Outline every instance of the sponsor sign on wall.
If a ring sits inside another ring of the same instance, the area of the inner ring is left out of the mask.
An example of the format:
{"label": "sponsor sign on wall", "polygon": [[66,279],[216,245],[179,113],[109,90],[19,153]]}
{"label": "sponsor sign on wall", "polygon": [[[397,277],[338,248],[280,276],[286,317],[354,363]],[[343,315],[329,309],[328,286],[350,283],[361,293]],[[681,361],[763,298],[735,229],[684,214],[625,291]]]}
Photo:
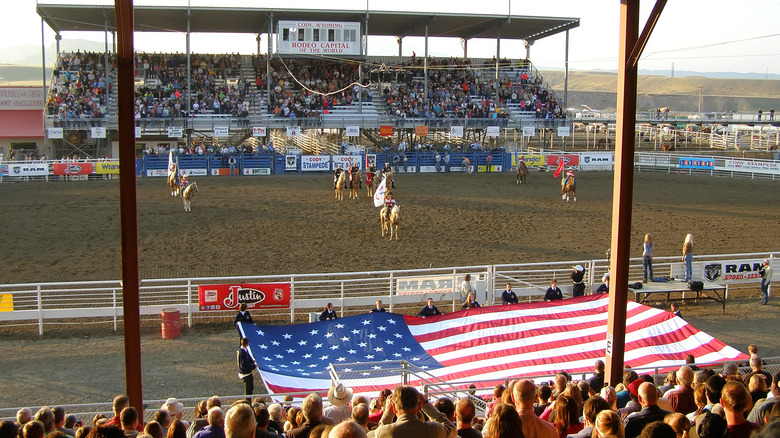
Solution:
{"label": "sponsor sign on wall", "polygon": [[214,137],[219,138],[228,138],[229,136],[229,127],[227,126],[215,126],[213,130]]}
{"label": "sponsor sign on wall", "polygon": [[64,138],[63,135],[63,128],[48,128],[47,131],[47,138],[52,139],[60,139]]}
{"label": "sponsor sign on wall", "polygon": [[567,155],[548,155],[546,159],[548,166],[557,166],[560,159],[563,159],[565,166],[576,166],[580,164],[579,155],[565,154]]}
{"label": "sponsor sign on wall", "polygon": [[301,134],[301,127],[299,126],[287,126],[286,128],[286,132],[288,137],[293,137],[300,136]]}
{"label": "sponsor sign on wall", "polygon": [[303,155],[301,158],[301,171],[330,171],[330,156],[322,156]]}
{"label": "sponsor sign on wall", "polygon": [[[168,173],[168,169],[147,169],[147,176],[150,177],[167,177]],[[213,173],[214,175],[218,175],[218,173]],[[215,171],[218,169],[214,169]]]}
{"label": "sponsor sign on wall", "polygon": [[90,134],[91,138],[106,138],[106,133],[107,135],[106,128],[104,127],[91,127],[90,130]]}
{"label": "sponsor sign on wall", "polygon": [[415,126],[415,135],[423,137],[428,136],[429,130],[428,126],[422,125],[420,126]]}
{"label": "sponsor sign on wall", "polygon": [[580,153],[580,166],[584,168],[589,167],[609,167],[614,164],[614,160],[612,152],[603,152],[601,153]]}
{"label": "sponsor sign on wall", "polygon": [[241,304],[246,304],[248,309],[285,309],[290,307],[290,283],[267,283],[265,284],[237,284],[203,285],[198,287],[198,303],[200,311],[221,311],[238,309]]}
{"label": "sponsor sign on wall", "polygon": [[780,163],[769,161],[757,161],[733,159],[726,159],[724,162],[724,168],[728,170],[743,171],[750,171],[760,173],[776,173],[780,172]]}
{"label": "sponsor sign on wall", "polygon": [[453,137],[463,137],[464,130],[464,126],[451,126],[450,129],[450,136]]}
{"label": "sponsor sign on wall", "polygon": [[377,158],[376,154],[369,154],[368,153],[367,158],[368,167],[376,167],[377,163],[376,164]]}
{"label": "sponsor sign on wall", "polygon": [[265,175],[270,175],[271,173],[271,169],[269,168],[245,168],[247,167],[243,168],[243,174],[246,175],[250,176]]}
{"label": "sponsor sign on wall", "polygon": [[0,110],[40,110],[45,104],[45,95],[43,87],[2,87],[0,90]]}
{"label": "sponsor sign on wall", "polygon": [[252,133],[253,137],[265,137],[267,134],[267,128],[265,127],[253,127],[252,129]]}
{"label": "sponsor sign on wall", "polygon": [[522,128],[522,135],[525,137],[531,137],[535,135],[535,127],[529,126],[527,126]]}
{"label": "sponsor sign on wall", "polygon": [[346,134],[349,137],[356,137],[360,135],[360,127],[358,126],[345,126]]}
{"label": "sponsor sign on wall", "polygon": [[393,134],[393,126],[383,125],[384,126],[380,126],[379,130],[380,136],[386,136],[384,137],[392,136]]}
{"label": "sponsor sign on wall", "polygon": [[181,127],[169,127],[168,126],[167,131],[168,138],[179,138],[183,137],[183,128]]}
{"label": "sponsor sign on wall", "polygon": [[570,135],[570,127],[558,127],[557,129],[557,133],[558,137],[569,137]]}
{"label": "sponsor sign on wall", "polygon": [[500,127],[498,126],[488,126],[486,130],[486,136],[489,137],[498,137],[500,133]]}
{"label": "sponsor sign on wall", "polygon": [[298,155],[286,155],[285,158],[285,170],[288,171],[297,171]]}
{"label": "sponsor sign on wall", "polygon": [[135,138],[141,138],[142,136],[142,128],[140,127],[135,127]]}
{"label": "sponsor sign on wall", "polygon": [[109,162],[100,162],[94,163],[95,171],[96,174],[120,174],[119,165],[119,161],[111,161]]}
{"label": "sponsor sign on wall", "polygon": [[49,174],[48,165],[44,163],[23,163],[19,164],[8,164],[8,176],[46,176]]}
{"label": "sponsor sign on wall", "polygon": [[208,170],[204,168],[205,169],[181,169],[180,172],[182,175],[193,176],[207,176],[208,174]]}
{"label": "sponsor sign on wall", "polygon": [[361,22],[314,21],[296,20],[280,20],[278,24],[277,39],[277,52],[281,54],[345,55],[361,55]]}
{"label": "sponsor sign on wall", "polygon": [[395,283],[395,289],[396,295],[432,294],[453,293],[453,281],[454,279],[452,275],[439,275],[441,276],[412,277],[397,279]]}
{"label": "sponsor sign on wall", "polygon": [[715,165],[715,160],[712,158],[700,158],[684,157],[680,157],[678,163],[678,167],[682,168],[701,169],[713,169]]}
{"label": "sponsor sign on wall", "polygon": [[702,269],[701,277],[707,281],[719,283],[753,283],[760,282],[761,278],[759,271],[761,270],[763,259],[742,259],[735,260],[708,262],[701,263]]}
{"label": "sponsor sign on wall", "polygon": [[343,169],[346,169],[352,165],[356,165],[359,169],[363,170],[363,161],[362,156],[358,155],[333,155],[333,163],[334,169],[338,167],[338,164],[341,164]]}
{"label": "sponsor sign on wall", "polygon": [[539,167],[545,165],[545,155],[512,155],[512,166],[517,166],[517,158],[522,157],[524,160],[527,167]]}
{"label": "sponsor sign on wall", "polygon": [[88,175],[93,173],[93,163],[53,163],[52,170],[54,175]]}

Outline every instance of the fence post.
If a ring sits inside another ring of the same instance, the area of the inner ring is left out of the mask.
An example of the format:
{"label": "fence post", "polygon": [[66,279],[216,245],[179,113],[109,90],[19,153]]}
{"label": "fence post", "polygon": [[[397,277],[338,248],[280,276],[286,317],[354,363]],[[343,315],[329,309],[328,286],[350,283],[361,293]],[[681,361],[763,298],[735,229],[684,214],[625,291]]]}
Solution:
{"label": "fence post", "polygon": [[393,299],[394,293],[393,295],[394,281],[394,273],[392,272],[390,273],[389,282],[390,280],[389,289],[389,297],[388,301],[389,305],[389,310],[392,314],[393,310],[393,306],[394,304]]}
{"label": "fence post", "polygon": [[408,385],[408,363],[404,360],[401,361],[402,371],[402,384],[404,385]]}
{"label": "fence post", "polygon": [[344,316],[344,283],[343,280],[340,284],[340,305],[342,316],[343,318]]}
{"label": "fence post", "polygon": [[112,289],[112,293],[113,311],[114,309],[113,315],[113,319],[114,331],[116,332],[118,328],[117,315],[118,308],[117,307],[117,300],[116,289]]}
{"label": "fence post", "polygon": [[188,327],[192,328],[193,322],[193,316],[192,299],[191,294],[192,290],[191,289],[192,283],[191,279],[187,279],[187,296],[188,318]]}
{"label": "fence post", "polygon": [[295,323],[295,307],[294,303],[295,303],[294,299],[295,291],[295,276],[291,276],[290,285],[290,311],[291,323]]}
{"label": "fence post", "polygon": [[39,336],[43,336],[43,317],[42,300],[41,287],[42,286],[38,285],[36,286],[37,294],[38,317],[39,321]]}

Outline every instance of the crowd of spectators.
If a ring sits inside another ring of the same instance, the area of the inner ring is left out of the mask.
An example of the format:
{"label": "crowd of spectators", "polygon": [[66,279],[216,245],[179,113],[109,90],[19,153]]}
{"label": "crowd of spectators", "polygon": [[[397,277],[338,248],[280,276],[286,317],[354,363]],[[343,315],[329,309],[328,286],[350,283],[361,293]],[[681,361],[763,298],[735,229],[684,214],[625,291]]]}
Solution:
{"label": "crowd of spectators", "polygon": [[[103,118],[107,114],[106,97],[106,90],[111,88],[111,79],[106,77],[105,58],[103,54],[94,52],[79,52],[73,53],[63,53],[58,59],[54,68],[52,84],[46,104],[46,114],[57,119],[96,119]],[[113,57],[109,57],[109,71],[113,71]]]}
{"label": "crowd of spectators", "polygon": [[263,91],[270,82],[270,94],[268,98],[268,108],[274,115],[282,117],[316,117],[331,110],[336,106],[349,105],[360,100],[367,101],[371,100],[370,90],[359,85],[366,83],[367,72],[363,72],[363,77],[360,76],[358,63],[347,60],[336,62],[311,59],[290,59],[284,60],[272,59],[270,63],[270,79],[266,67],[266,57],[257,55],[253,60],[256,77],[256,88]]}
{"label": "crowd of spectators", "polygon": [[[307,396],[295,407],[289,395],[279,404],[268,398],[240,399],[227,408],[217,396],[196,403],[193,422],[184,421],[184,407],[174,398],[168,399],[145,425],[125,396],[117,396],[113,403],[113,417],[95,416],[91,425],[86,425],[60,407],[42,407],[34,416],[29,409],[19,409],[16,422],[0,422],[0,438],[279,438],[362,438],[367,437],[440,438],[635,438],[767,438],[780,436],[780,370],[769,377],[755,346],[751,344],[750,372],[741,375],[735,363],[727,363],[720,374],[712,369],[698,369],[695,364],[684,365],[670,374],[662,385],[657,385],[652,376],[629,370],[615,387],[605,385],[605,367],[601,360],[595,362],[592,377],[577,382],[566,372],[559,372],[551,381],[538,384],[530,380],[513,380],[494,388],[492,396],[477,396],[472,384],[467,396],[461,398],[441,397],[431,401],[409,385],[383,389],[372,399],[340,384],[331,388],[326,399],[315,392]],[[478,416],[475,403],[486,405],[485,416]]]}

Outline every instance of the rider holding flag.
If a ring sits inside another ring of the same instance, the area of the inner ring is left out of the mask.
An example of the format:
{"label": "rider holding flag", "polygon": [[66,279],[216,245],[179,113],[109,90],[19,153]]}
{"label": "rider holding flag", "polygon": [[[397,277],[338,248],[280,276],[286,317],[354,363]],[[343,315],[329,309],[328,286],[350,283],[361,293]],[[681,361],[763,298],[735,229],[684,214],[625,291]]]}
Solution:
{"label": "rider holding flag", "polygon": [[386,220],[390,221],[389,220],[392,209],[397,204],[391,192],[389,190],[386,194],[384,203],[386,208],[385,215]]}

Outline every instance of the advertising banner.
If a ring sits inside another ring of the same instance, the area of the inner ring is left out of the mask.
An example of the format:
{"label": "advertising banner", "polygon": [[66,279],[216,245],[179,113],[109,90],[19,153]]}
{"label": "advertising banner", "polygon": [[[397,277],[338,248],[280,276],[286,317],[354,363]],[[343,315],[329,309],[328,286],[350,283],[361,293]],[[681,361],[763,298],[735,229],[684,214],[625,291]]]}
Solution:
{"label": "advertising banner", "polygon": [[236,284],[204,285],[198,286],[198,302],[200,311],[214,311],[237,310],[241,304],[247,304],[247,309],[287,309],[290,305],[290,283],[267,283],[265,284]]}
{"label": "advertising banner", "polygon": [[337,55],[349,55],[353,56],[361,54],[361,22],[318,21],[296,20],[279,20],[276,39],[278,54]]}
{"label": "advertising banner", "polygon": [[356,165],[359,169],[363,170],[364,165],[363,161],[362,156],[358,155],[333,155],[333,162],[334,170],[340,163],[343,169],[346,169],[352,165]]}
{"label": "advertising banner", "polygon": [[47,138],[52,139],[60,139],[64,138],[63,135],[63,128],[48,128],[47,131]]}
{"label": "advertising banner", "polygon": [[253,127],[252,129],[252,133],[253,137],[265,137],[267,134],[267,128],[265,127]]}
{"label": "advertising banner", "polygon": [[18,164],[8,164],[8,175],[13,177],[18,176],[46,176],[49,174],[48,165],[44,163],[22,163]]}
{"label": "advertising banner", "polygon": [[93,163],[53,163],[52,168],[54,175],[88,175],[93,173]]}
{"label": "advertising banner", "polygon": [[377,158],[376,154],[368,154],[367,157],[367,168],[374,167],[376,167],[377,163],[376,164]]}
{"label": "advertising banner", "polygon": [[449,293],[453,292],[453,283],[454,277],[451,275],[440,275],[436,276],[416,277],[401,278],[396,280],[395,289],[397,295],[432,294]]}
{"label": "advertising banner", "polygon": [[285,160],[285,170],[288,171],[297,171],[298,155],[286,155]]}
{"label": "advertising banner", "polygon": [[[168,170],[166,169],[147,169],[147,175],[145,176],[152,177],[167,177],[168,175]],[[219,173],[214,173],[215,175]]]}
{"label": "advertising banner", "polygon": [[358,126],[345,126],[346,134],[349,137],[356,137],[360,135],[360,127]]}
{"label": "advertising banner", "polygon": [[167,131],[168,138],[179,138],[183,137],[183,128],[181,127],[169,127],[168,126]]}
{"label": "advertising banner", "polygon": [[215,126],[213,130],[214,137],[219,138],[228,138],[229,136],[229,127],[227,126]]}
{"label": "advertising banner", "polygon": [[558,137],[569,137],[570,135],[570,127],[558,127],[557,129],[557,133]]}
{"label": "advertising banner", "polygon": [[422,125],[420,126],[415,126],[415,135],[420,136],[428,136],[429,130],[428,126]]}
{"label": "advertising banner", "polygon": [[94,173],[99,174],[119,174],[119,161],[111,161],[109,162],[100,162],[94,163]]}
{"label": "advertising banner", "polygon": [[517,158],[522,157],[527,167],[539,167],[545,165],[545,155],[512,155],[512,165],[514,168],[517,164]]}
{"label": "advertising banner", "polygon": [[142,128],[140,127],[135,127],[135,138],[141,138],[142,136]]}
{"label": "advertising banner", "polygon": [[106,138],[106,133],[107,135],[106,128],[104,127],[93,127],[91,128],[90,129],[90,137],[93,138]]}
{"label": "advertising banner", "polygon": [[715,165],[715,160],[712,158],[700,158],[684,157],[680,157],[678,163],[678,167],[682,168],[701,169],[713,169]]}
{"label": "advertising banner", "polygon": [[208,174],[208,170],[204,168],[202,169],[181,169],[180,171],[181,175],[194,176],[207,176]]}
{"label": "advertising banner", "polygon": [[303,155],[301,158],[301,171],[330,171],[330,156],[322,156]]}
{"label": "advertising banner", "polygon": [[269,168],[250,168],[244,167],[243,170],[243,175],[251,176],[264,175],[270,175],[271,173],[271,169]]}
{"label": "advertising banner", "polygon": [[496,126],[488,126],[486,132],[486,136],[489,137],[498,137],[500,133],[500,127]]}
{"label": "advertising banner", "polygon": [[760,271],[762,267],[763,259],[739,259],[735,260],[705,262],[701,263],[701,277],[707,281],[724,284],[725,283],[760,283],[761,279]]}
{"label": "advertising banner", "polygon": [[612,152],[603,152],[601,153],[580,153],[580,167],[587,168],[606,167],[608,168],[614,164],[614,160]]}
{"label": "advertising banner", "polygon": [[535,135],[535,127],[523,127],[522,130],[522,135],[525,137],[531,137]]}
{"label": "advertising banner", "polygon": [[450,136],[453,137],[463,137],[464,130],[464,126],[451,126],[450,129]]}
{"label": "advertising banner", "polygon": [[723,161],[725,170],[746,171],[750,171],[758,173],[780,173],[780,163],[768,161],[757,161],[733,159],[727,159]]}
{"label": "advertising banner", "polygon": [[567,155],[548,155],[546,159],[548,166],[558,166],[559,160],[563,159],[564,165],[567,166],[576,166],[580,164],[579,155],[565,154]]}
{"label": "advertising banner", "polygon": [[288,137],[293,137],[300,136],[301,134],[301,127],[299,126],[287,126],[286,128],[286,132]]}
{"label": "advertising banner", "polygon": [[383,125],[379,128],[380,137],[381,136],[383,136],[388,137],[393,135],[393,126]]}

